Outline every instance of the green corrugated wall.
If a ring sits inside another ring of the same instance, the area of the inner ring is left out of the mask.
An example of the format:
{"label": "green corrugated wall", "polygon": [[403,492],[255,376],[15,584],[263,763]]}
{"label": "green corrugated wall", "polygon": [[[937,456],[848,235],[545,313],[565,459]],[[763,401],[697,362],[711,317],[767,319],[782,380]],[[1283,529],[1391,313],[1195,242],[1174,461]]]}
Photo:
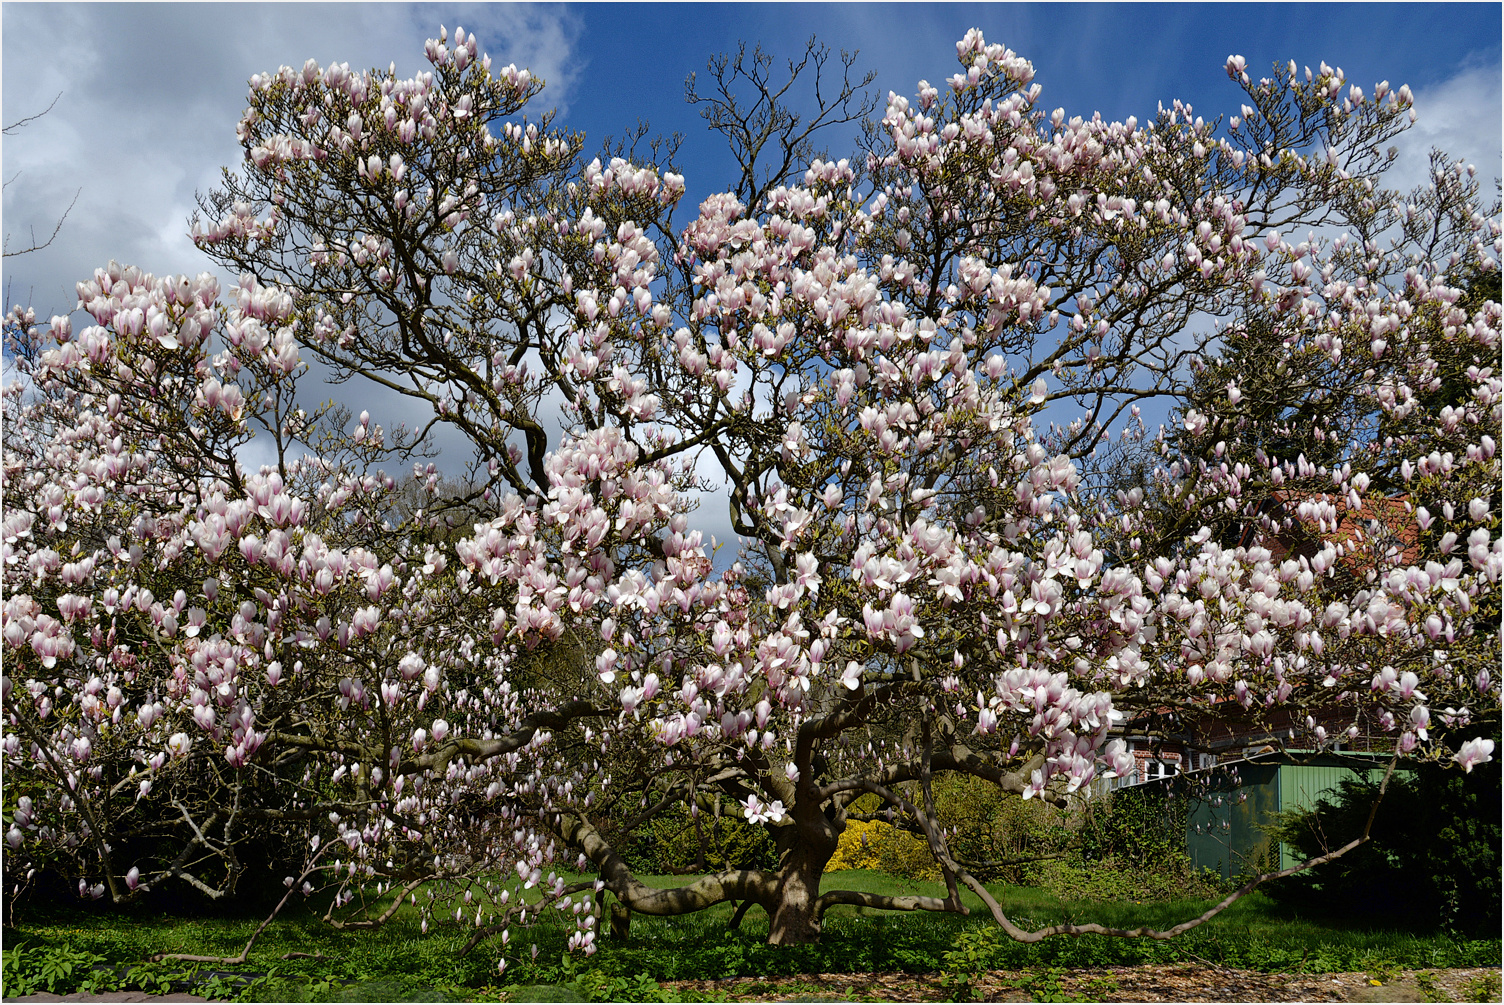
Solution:
{"label": "green corrugated wall", "polygon": [[[1334,765],[1312,764],[1308,765],[1280,765],[1278,780],[1278,810],[1282,813],[1293,813],[1313,809],[1319,798],[1330,793],[1335,793],[1343,779],[1363,774],[1376,781],[1383,773],[1381,769],[1359,771],[1349,767]],[[1297,855],[1289,845],[1280,843],[1280,869],[1288,868],[1299,863]]]}

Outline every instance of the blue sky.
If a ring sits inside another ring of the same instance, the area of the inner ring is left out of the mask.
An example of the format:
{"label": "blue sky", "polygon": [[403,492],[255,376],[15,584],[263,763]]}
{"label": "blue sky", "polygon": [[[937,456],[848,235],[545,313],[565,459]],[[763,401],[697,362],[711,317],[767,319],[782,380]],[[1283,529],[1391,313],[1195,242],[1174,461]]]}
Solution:
{"label": "blue sky", "polygon": [[541,103],[562,108],[561,123],[599,140],[646,117],[657,131],[685,133],[684,157],[692,199],[731,183],[729,159],[683,100],[684,77],[741,39],[760,43],[782,60],[799,53],[812,33],[833,47],[860,50],[859,68],[877,70],[876,91],[911,94],[919,77],[938,82],[955,70],[954,41],[973,25],[1035,62],[1045,107],[1115,118],[1152,116],[1158,102],[1180,97],[1210,115],[1236,108],[1238,93],[1220,69],[1227,55],[1240,52],[1256,70],[1293,58],[1301,65],[1329,61],[1366,89],[1381,78],[1416,89],[1421,120],[1404,152],[1412,175],[1436,143],[1479,163],[1486,177],[1500,174],[1500,6],[1496,4],[1029,4],[991,5],[804,4],[474,5],[432,4],[6,4],[0,10],[5,123],[33,113],[61,94],[52,114],[4,140],[4,229],[9,247],[23,246],[32,230],[43,237],[76,191],[79,202],[52,248],[4,263],[9,294],[50,312],[68,306],[73,282],[112,257],[159,272],[195,272],[207,266],[185,237],[193,193],[213,186],[220,168],[240,159],[233,132],[249,74],[306,59],[422,69],[421,43],[442,24],[467,26],[496,58],[529,66],[549,82]]}
{"label": "blue sky", "polygon": [[1436,87],[1467,69],[1481,69],[1499,78],[1501,10],[1496,4],[1013,4],[907,5],[891,4],[653,5],[574,7],[580,30],[577,50],[586,60],[570,95],[568,121],[596,133],[645,114],[657,125],[690,133],[698,124],[693,111],[679,101],[686,72],[703,69],[706,55],[729,49],[737,38],[760,42],[786,58],[797,53],[812,33],[835,48],[860,49],[859,67],[878,71],[877,90],[911,94],[920,77],[937,82],[955,71],[954,43],[972,25],[1034,62],[1044,106],[1087,116],[1098,110],[1107,118],[1151,117],[1159,102],[1180,98],[1212,113],[1237,106],[1238,90],[1221,72],[1226,56],[1239,52],[1254,71],[1291,59],[1314,67],[1324,58],[1366,89],[1382,78],[1420,90]]}
{"label": "blue sky", "polygon": [[[73,308],[73,284],[113,258],[159,273],[196,273],[210,266],[185,237],[194,194],[215,186],[221,168],[241,159],[234,132],[250,74],[313,58],[365,66],[395,64],[404,75],[423,69],[422,44],[442,24],[474,31],[494,59],[527,66],[548,82],[539,108],[560,107],[560,124],[589,134],[587,149],[645,117],[658,132],[682,132],[689,197],[678,218],[686,222],[699,197],[733,183],[730,161],[683,98],[685,76],[741,39],[762,45],[781,61],[799,54],[812,33],[835,49],[860,50],[857,68],[877,70],[876,92],[912,94],[920,77],[938,83],[956,70],[954,42],[973,26],[1034,62],[1044,108],[1064,107],[1069,115],[1152,118],[1158,103],[1181,98],[1209,117],[1236,111],[1239,93],[1221,69],[1229,53],[1243,54],[1256,75],[1278,60],[1314,66],[1324,59],[1369,91],[1381,78],[1414,88],[1421,121],[1404,142],[1398,174],[1409,184],[1421,181],[1427,149],[1435,144],[1477,164],[1487,179],[1501,174],[1500,4],[722,4],[455,5],[451,4],[5,4],[0,8],[3,120],[8,125],[59,98],[52,113],[3,139],[3,230],[10,249],[47,235],[76,192],[78,202],[51,247],[4,263],[6,299],[32,303],[43,317]],[[371,397],[373,412],[413,422],[423,418]],[[340,390],[359,409],[364,391],[348,385]]]}

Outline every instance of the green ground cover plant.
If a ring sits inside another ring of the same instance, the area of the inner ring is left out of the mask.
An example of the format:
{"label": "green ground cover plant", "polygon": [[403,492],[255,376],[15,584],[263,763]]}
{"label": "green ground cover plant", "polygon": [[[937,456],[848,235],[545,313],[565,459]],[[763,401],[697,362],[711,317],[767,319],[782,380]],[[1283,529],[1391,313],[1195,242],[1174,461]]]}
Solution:
{"label": "green ground cover plant", "polygon": [[[359,933],[330,930],[310,908],[285,914],[266,930],[245,967],[250,983],[211,985],[217,996],[247,1000],[498,1000],[523,986],[563,988],[568,1000],[685,1000],[661,984],[677,980],[737,977],[791,978],[804,974],[888,971],[943,974],[957,1000],[984,970],[1027,972],[1031,997],[1048,993],[1049,973],[1063,969],[1185,962],[1277,972],[1373,971],[1498,965],[1500,939],[1459,939],[1441,932],[1401,931],[1391,916],[1376,927],[1309,916],[1255,893],[1203,927],[1167,943],[1099,937],[1053,938],[1031,946],[1000,939],[972,899],[973,916],[899,915],[845,907],[830,911],[819,944],[777,948],[766,944],[767,917],[754,909],[735,932],[727,929],[731,905],[677,918],[634,917],[628,940],[606,940],[591,959],[565,953],[568,929],[541,924],[509,947],[507,971],[498,975],[495,952],[458,953],[474,930],[455,923],[432,925],[425,935],[416,917],[400,914],[384,928]],[[199,993],[210,990],[210,968],[168,961],[141,966],[153,953],[236,953],[260,919],[220,915],[186,918],[139,912],[109,916],[71,908],[31,912],[5,931],[4,994],[82,990],[108,981],[159,990],[197,980]],[[1090,916],[1113,925],[1166,925],[1206,909],[1206,900],[1174,900],[1139,904],[1062,900],[1044,889],[996,884],[989,888],[1013,915],[1032,925]],[[890,894],[937,891],[929,884],[860,870],[843,874],[843,886]],[[651,877],[655,885],[679,883],[676,877]]]}
{"label": "green ground cover plant", "polygon": [[105,959],[101,956],[69,946],[44,946],[17,944],[6,938],[14,946],[0,954],[0,967],[4,976],[4,992],[8,997],[45,992],[57,994],[78,991],[96,992],[114,989],[118,984],[112,972],[96,969]]}
{"label": "green ground cover plant", "polygon": [[1489,973],[1473,979],[1464,987],[1464,1000],[1476,1002],[1493,1002],[1500,1000],[1501,990],[1501,976],[1497,973]]}
{"label": "green ground cover plant", "polygon": [[998,946],[998,937],[995,929],[973,929],[963,933],[956,941],[955,948],[942,955],[941,983],[949,999],[960,1002],[972,1000],[975,996],[977,981],[988,970],[988,965]]}

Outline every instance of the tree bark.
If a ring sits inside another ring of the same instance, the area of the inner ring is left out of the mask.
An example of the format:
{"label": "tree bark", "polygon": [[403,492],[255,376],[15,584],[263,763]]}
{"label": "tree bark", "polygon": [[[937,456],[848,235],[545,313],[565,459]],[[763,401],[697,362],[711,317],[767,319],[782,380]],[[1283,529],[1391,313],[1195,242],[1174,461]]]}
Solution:
{"label": "tree bark", "polygon": [[817,911],[820,881],[823,870],[823,862],[816,863],[809,856],[800,856],[801,861],[792,863],[781,872],[777,892],[777,905],[771,918],[768,939],[770,945],[808,944],[818,941],[822,924]]}
{"label": "tree bark", "polygon": [[613,900],[610,906],[609,936],[612,941],[625,943],[629,939],[631,915],[631,908],[618,900]]}
{"label": "tree bark", "polygon": [[780,840],[781,852],[774,908],[770,913],[768,945],[808,944],[818,941],[821,930],[821,911],[819,907],[819,889],[824,868],[837,848],[838,832],[816,805],[803,801],[795,806],[795,825],[784,832],[787,836]]}

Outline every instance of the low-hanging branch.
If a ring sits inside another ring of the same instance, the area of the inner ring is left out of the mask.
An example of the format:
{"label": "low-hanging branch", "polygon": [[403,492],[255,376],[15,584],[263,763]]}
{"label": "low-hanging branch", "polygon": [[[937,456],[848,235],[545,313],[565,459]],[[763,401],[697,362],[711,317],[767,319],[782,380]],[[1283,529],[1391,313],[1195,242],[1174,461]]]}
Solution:
{"label": "low-hanging branch", "polygon": [[1008,918],[996,900],[976,878],[966,871],[958,869],[958,875],[984,902],[1000,926],[1016,941],[1032,943],[1054,935],[1072,935],[1097,934],[1117,937],[1167,940],[1191,930],[1209,921],[1268,881],[1288,877],[1335,860],[1368,842],[1375,817],[1398,760],[1397,754],[1389,762],[1362,832],[1356,838],[1333,850],[1281,870],[1258,874],[1197,917],[1163,930],[1148,927],[1120,928],[1091,923],[1082,924],[1066,923],[1030,931],[1020,928]]}

